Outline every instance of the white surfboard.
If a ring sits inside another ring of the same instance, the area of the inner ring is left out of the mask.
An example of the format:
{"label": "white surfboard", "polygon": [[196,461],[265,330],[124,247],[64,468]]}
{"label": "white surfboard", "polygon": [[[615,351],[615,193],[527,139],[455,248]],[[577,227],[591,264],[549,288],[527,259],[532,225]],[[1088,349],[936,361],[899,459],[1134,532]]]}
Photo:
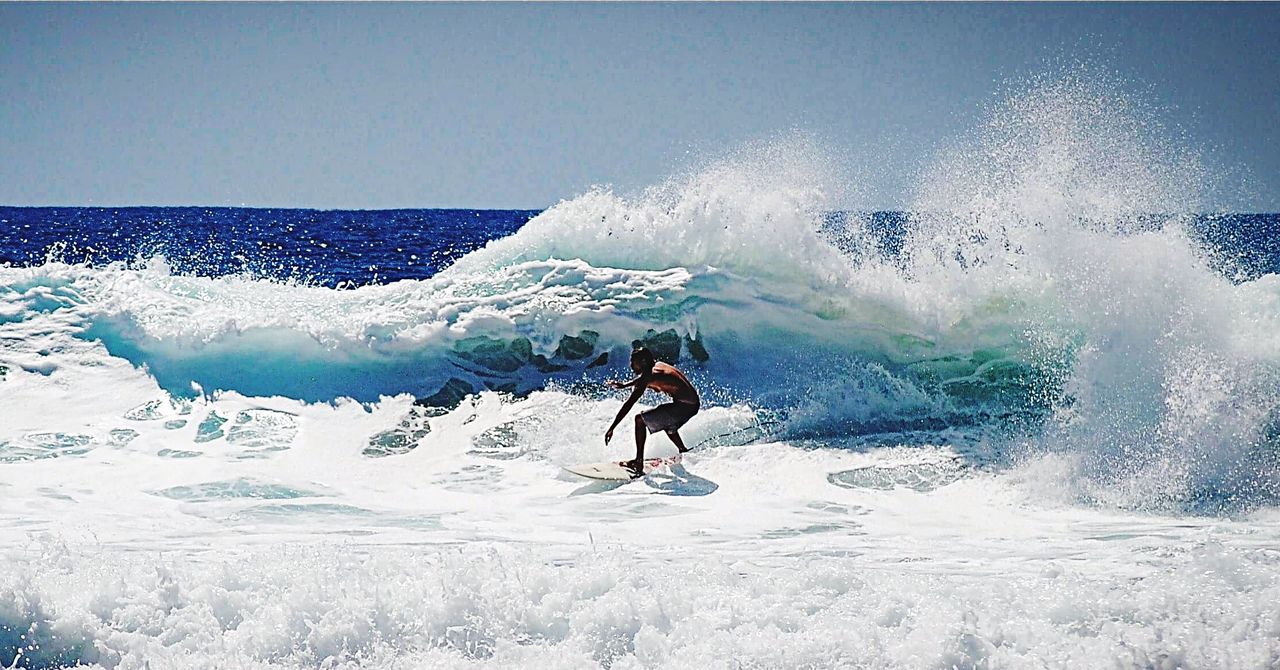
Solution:
{"label": "white surfboard", "polygon": [[[627,468],[620,462],[604,462],[564,466],[564,470],[584,477],[601,480],[620,481],[629,481],[636,478],[632,471]],[[644,463],[644,474],[647,475],[661,468],[680,463],[680,454],[671,457],[646,459]]]}

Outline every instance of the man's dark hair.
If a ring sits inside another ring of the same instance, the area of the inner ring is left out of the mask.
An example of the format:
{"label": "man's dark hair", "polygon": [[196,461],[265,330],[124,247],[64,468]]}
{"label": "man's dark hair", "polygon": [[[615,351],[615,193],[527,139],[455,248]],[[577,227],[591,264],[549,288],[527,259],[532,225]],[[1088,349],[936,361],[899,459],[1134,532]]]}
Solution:
{"label": "man's dark hair", "polygon": [[630,356],[632,361],[636,361],[651,367],[657,362],[652,352],[645,347],[641,346],[633,349]]}

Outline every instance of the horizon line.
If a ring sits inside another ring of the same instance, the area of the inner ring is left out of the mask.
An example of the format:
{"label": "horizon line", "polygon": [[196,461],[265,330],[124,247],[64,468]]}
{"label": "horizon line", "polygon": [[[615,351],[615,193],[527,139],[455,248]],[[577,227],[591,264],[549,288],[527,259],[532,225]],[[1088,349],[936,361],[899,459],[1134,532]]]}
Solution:
{"label": "horizon line", "polygon": [[[0,209],[97,209],[102,210],[143,209],[228,209],[339,212],[441,211],[501,212],[545,212],[556,205],[541,207],[484,207],[426,206],[354,207],[273,206],[257,205],[97,205],[17,205],[0,203]],[[1144,212],[1137,216],[1172,216],[1188,214],[1195,216],[1230,215],[1280,215],[1280,210],[1220,210],[1185,212]],[[912,213],[920,210],[898,208],[836,208],[825,211],[829,213],[839,212],[844,213],[853,212],[865,214],[890,213]]]}

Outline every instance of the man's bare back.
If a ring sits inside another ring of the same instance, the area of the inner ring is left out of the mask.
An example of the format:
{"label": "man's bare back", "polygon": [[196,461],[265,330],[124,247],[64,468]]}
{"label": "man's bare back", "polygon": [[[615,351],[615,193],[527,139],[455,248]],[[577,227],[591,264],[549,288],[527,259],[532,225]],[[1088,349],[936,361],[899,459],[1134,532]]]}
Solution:
{"label": "man's bare back", "polygon": [[696,390],[680,370],[666,363],[656,362],[652,369],[652,376],[648,379],[646,384],[647,388],[664,393],[670,396],[676,401],[700,406],[700,399]]}

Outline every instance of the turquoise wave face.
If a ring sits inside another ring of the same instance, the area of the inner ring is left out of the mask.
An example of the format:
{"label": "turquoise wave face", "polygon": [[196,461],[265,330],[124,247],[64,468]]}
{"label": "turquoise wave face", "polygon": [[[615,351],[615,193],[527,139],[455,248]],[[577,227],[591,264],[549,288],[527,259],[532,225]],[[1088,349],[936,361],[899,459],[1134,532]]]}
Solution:
{"label": "turquoise wave face", "polygon": [[20,328],[52,328],[145,370],[175,397],[226,390],[253,396],[280,396],[326,402],[345,397],[365,401],[408,392],[429,406],[452,407],[464,396],[488,389],[521,395],[554,384],[572,384],[625,375],[626,352],[639,341],[664,359],[688,368],[715,396],[748,398],[778,411],[814,403],[826,389],[857,385],[884,396],[874,411],[848,409],[854,416],[834,416],[826,429],[811,422],[807,430],[832,432],[863,424],[940,424],[967,412],[997,416],[1049,411],[1060,385],[1061,352],[1034,351],[1018,339],[1016,304],[985,306],[980,328],[971,320],[952,332],[926,333],[913,315],[889,305],[792,284],[763,281],[708,267],[654,271],[596,268],[581,260],[520,262],[469,278],[458,274],[347,291],[250,279],[186,277],[143,269],[54,265],[11,272],[6,289],[9,319]]}

